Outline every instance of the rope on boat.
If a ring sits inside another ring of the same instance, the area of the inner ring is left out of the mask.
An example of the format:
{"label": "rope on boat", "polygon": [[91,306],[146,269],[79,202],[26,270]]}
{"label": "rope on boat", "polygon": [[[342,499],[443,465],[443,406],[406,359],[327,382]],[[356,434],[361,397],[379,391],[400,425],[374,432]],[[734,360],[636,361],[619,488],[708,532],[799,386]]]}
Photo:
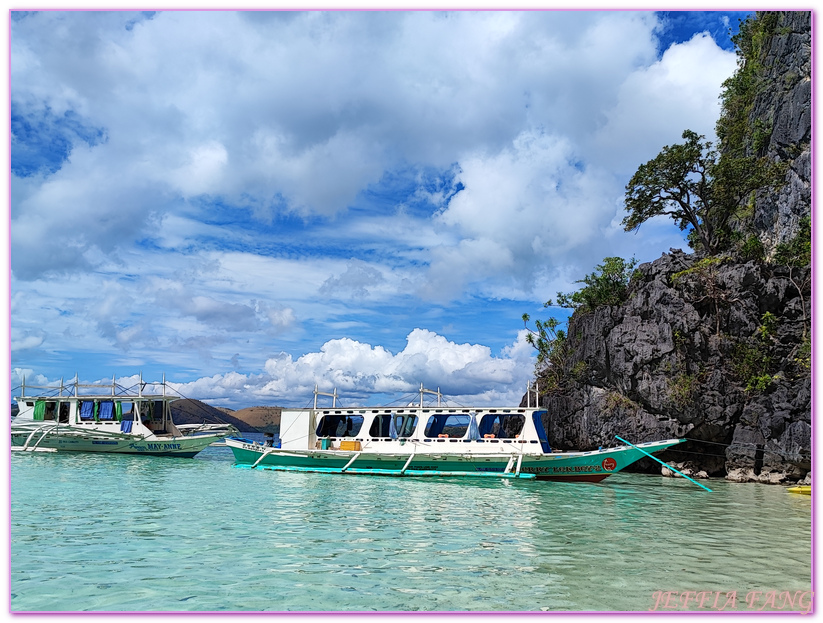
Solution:
{"label": "rope on boat", "polygon": [[[758,444],[753,442],[731,443],[727,443],[713,442],[705,440],[694,439],[686,437],[685,440],[689,442],[701,443],[720,446],[728,448],[732,446],[755,446],[753,447],[763,446],[763,451],[778,455],[784,458],[789,458],[797,456],[806,457],[810,457],[811,453],[806,450],[799,450],[795,453],[791,454],[771,449],[765,448],[765,444]],[[698,452],[692,452],[680,450],[673,450],[673,451],[704,456],[708,456],[725,457],[726,455],[702,453]]]}
{"label": "rope on boat", "polygon": [[707,487],[687,476],[675,468],[670,466],[656,457],[622,438],[618,436],[615,436],[616,439],[632,447],[666,467],[672,471],[682,476],[707,491],[711,492],[711,490]]}

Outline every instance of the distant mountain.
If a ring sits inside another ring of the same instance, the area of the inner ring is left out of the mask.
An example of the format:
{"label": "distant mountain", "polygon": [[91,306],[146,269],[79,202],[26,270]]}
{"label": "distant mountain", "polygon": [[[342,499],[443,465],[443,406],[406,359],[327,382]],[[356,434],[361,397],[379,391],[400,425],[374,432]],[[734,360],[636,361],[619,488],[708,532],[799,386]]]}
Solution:
{"label": "distant mountain", "polygon": [[234,417],[245,422],[256,430],[260,432],[279,433],[282,409],[279,407],[255,406],[238,410],[233,413]]}
{"label": "distant mountain", "polygon": [[262,432],[246,421],[224,411],[208,405],[201,401],[193,399],[182,399],[174,401],[171,405],[173,419],[176,424],[224,423],[232,424],[241,432]]}
{"label": "distant mountain", "polygon": [[[226,423],[234,426],[241,432],[279,433],[281,412],[281,407],[256,406],[234,411],[229,409],[213,407],[201,401],[193,399],[181,399],[173,402],[171,406],[173,419],[176,424]],[[11,403],[11,416],[15,417],[19,411],[16,403]]]}

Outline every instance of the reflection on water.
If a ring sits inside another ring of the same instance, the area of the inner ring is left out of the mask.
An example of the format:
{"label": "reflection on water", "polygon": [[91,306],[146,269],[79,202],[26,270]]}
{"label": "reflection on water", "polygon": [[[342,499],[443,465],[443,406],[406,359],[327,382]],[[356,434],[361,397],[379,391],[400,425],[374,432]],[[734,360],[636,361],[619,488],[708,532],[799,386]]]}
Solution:
{"label": "reflection on water", "polygon": [[782,487],[712,481],[713,494],[705,492],[684,480],[621,473],[599,484],[580,484],[483,480],[391,478],[260,471],[233,468],[230,449],[211,446],[194,460],[145,457],[43,454],[12,456],[11,501],[11,610],[330,610],[433,611],[648,610],[663,591],[675,595],[673,605],[683,592],[738,592],[744,610],[747,592],[810,590],[810,497],[789,495]]}

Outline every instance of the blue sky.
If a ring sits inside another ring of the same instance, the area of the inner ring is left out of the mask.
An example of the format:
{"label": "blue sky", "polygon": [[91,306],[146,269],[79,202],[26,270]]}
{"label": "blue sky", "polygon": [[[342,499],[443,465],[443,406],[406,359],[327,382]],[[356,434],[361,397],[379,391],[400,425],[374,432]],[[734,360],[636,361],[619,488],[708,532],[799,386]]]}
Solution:
{"label": "blue sky", "polygon": [[680,231],[665,220],[645,224],[636,235],[621,231],[623,188],[634,171],[688,128],[713,137],[720,86],[737,65],[728,34],[745,12],[530,11],[524,12],[50,12],[11,14],[11,275],[10,292],[11,386],[80,375],[83,380],[166,374],[187,396],[234,408],[261,404],[304,405],[315,385],[337,389],[349,404],[374,404],[424,384],[442,387],[462,403],[517,403],[533,371],[533,351],[525,342],[521,314],[544,315],[543,304],[612,254],[650,262],[671,247],[686,247]]}

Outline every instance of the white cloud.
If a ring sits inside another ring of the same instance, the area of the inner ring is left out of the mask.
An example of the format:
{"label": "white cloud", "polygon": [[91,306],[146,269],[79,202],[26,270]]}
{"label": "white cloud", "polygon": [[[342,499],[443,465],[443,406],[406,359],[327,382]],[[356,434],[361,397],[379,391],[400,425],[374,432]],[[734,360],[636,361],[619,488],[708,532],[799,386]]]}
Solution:
{"label": "white cloud", "polygon": [[631,176],[640,164],[654,157],[664,145],[680,141],[683,130],[689,128],[714,140],[714,127],[720,112],[719,96],[722,84],[736,69],[736,55],[720,48],[706,33],[696,35],[687,42],[671,46],[656,63],[638,69],[626,76],[618,91],[616,105],[604,111],[607,120],[602,129],[592,136],[591,156],[594,161],[620,174]]}
{"label": "white cloud", "polygon": [[221,179],[228,163],[228,154],[224,146],[215,140],[191,148],[186,164],[170,172],[170,178],[185,197],[211,193],[221,188]]}
{"label": "white cloud", "polygon": [[525,332],[521,331],[515,343],[503,350],[500,357],[494,357],[488,347],[477,344],[458,344],[426,329],[415,329],[407,337],[406,347],[395,355],[381,346],[374,346],[346,338],[327,341],[318,352],[308,353],[295,359],[285,353],[269,359],[264,368],[269,379],[259,391],[273,399],[292,393],[292,400],[307,400],[316,384],[323,390],[337,388],[339,392],[365,396],[384,393],[408,393],[416,391],[421,382],[429,388],[440,387],[444,392],[463,399],[493,398],[519,402],[534,365],[533,349],[525,343]]}
{"label": "white cloud", "polygon": [[[257,403],[284,406],[305,406],[311,399],[315,383],[322,391],[336,389],[345,405],[371,404],[383,394],[414,394],[422,383],[429,389],[440,388],[447,400],[461,404],[511,406],[519,403],[534,366],[533,348],[526,343],[524,330],[520,331],[515,341],[494,357],[488,347],[480,344],[458,344],[428,330],[415,329],[408,335],[405,348],[394,355],[384,348],[345,338],[327,341],[318,352],[307,353],[296,359],[284,353],[268,359],[259,374],[242,374],[235,371],[203,377],[181,384],[169,375],[166,382],[182,396],[239,408]],[[28,384],[48,385],[56,383],[30,369],[12,369],[12,387],[19,386],[24,375]],[[122,387],[134,387],[140,379],[137,375],[116,378]],[[110,383],[111,377],[80,382]],[[156,382],[162,379],[145,375],[143,381]]]}
{"label": "white cloud", "polygon": [[[506,394],[503,379],[532,372],[509,369],[521,354],[495,356],[424,333],[410,335],[406,349],[394,355],[378,343],[399,343],[431,301],[509,299],[544,300],[583,276],[608,255],[656,254],[681,241],[678,232],[651,224],[634,237],[621,233],[621,198],[627,176],[688,127],[709,135],[716,119],[719,84],[734,69],[734,57],[701,35],[658,55],[654,13],[625,11],[252,13],[168,11],[147,19],[128,12],[46,12],[11,21],[11,97],[15,112],[45,137],[68,140],[59,170],[11,179],[11,238],[14,351],[60,361],[96,357],[135,366],[149,360],[196,371],[226,399],[288,382],[304,390],[311,375],[368,393],[410,387],[429,365],[428,381],[442,375],[477,392],[486,381],[493,396]],[[399,316],[359,341],[316,343],[367,326],[389,308]],[[270,353],[289,348],[293,359],[265,361]],[[432,354],[439,349],[465,364],[458,368]],[[398,171],[418,171],[393,187],[390,182]],[[224,363],[239,373],[211,376]],[[49,155],[59,162],[62,142]]]}
{"label": "white cloud", "polygon": [[368,297],[371,289],[384,283],[386,280],[380,270],[360,260],[353,259],[348,262],[345,272],[338,276],[327,279],[320,288],[319,293],[325,296],[336,298],[347,296],[362,298]]}
{"label": "white cloud", "polygon": [[42,345],[44,341],[44,336],[42,333],[36,334],[29,334],[31,333],[22,334],[16,330],[12,330],[12,336],[10,344],[10,349],[12,352],[17,351],[21,351],[38,347]]}
{"label": "white cloud", "polygon": [[567,139],[538,131],[524,131],[510,145],[495,154],[473,154],[461,159],[460,181],[467,187],[453,198],[438,220],[457,229],[462,239],[457,247],[435,248],[430,276],[432,289],[446,292],[455,299],[463,294],[464,280],[498,278],[503,288],[516,281],[521,291],[530,292],[539,271],[547,265],[561,265],[572,254],[588,251],[591,240],[599,236],[598,225],[611,219],[615,208],[602,199],[615,190],[608,175],[602,171],[586,167]]}

